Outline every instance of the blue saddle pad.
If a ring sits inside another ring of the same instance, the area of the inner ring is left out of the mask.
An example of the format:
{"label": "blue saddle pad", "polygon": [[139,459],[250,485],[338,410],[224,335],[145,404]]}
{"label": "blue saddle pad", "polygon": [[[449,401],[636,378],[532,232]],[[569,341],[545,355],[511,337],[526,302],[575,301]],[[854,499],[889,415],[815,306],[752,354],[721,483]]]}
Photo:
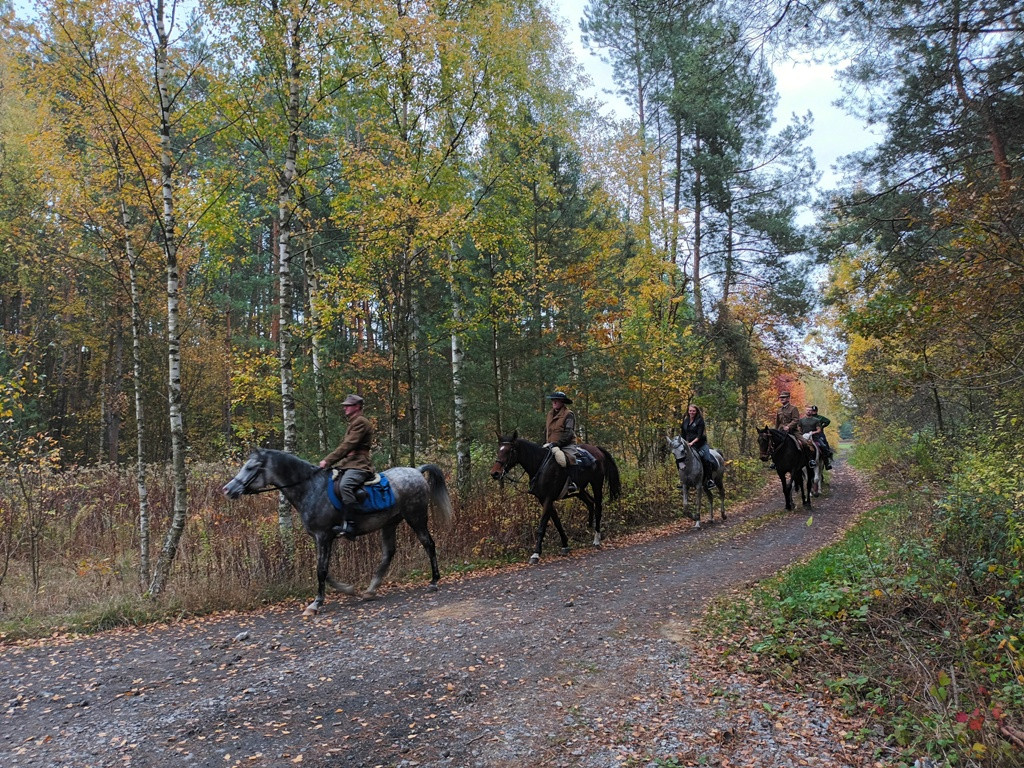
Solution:
{"label": "blue saddle pad", "polygon": [[596,457],[588,451],[582,448],[577,447],[576,456],[578,465],[584,468],[589,468],[593,466],[597,463]]}
{"label": "blue saddle pad", "polygon": [[[378,475],[379,481],[361,486],[366,493],[366,497],[363,502],[363,510],[367,512],[381,511],[391,508],[395,502],[394,493],[386,476]],[[327,491],[330,502],[337,510],[341,511],[345,507],[336,490],[336,478],[329,475],[327,482]]]}
{"label": "blue saddle pad", "polygon": [[390,507],[394,506],[395,500],[394,494],[389,481],[384,475],[380,475],[380,481],[375,483],[362,486],[367,493],[367,497],[363,502],[364,508],[368,511],[377,511],[389,509]]}

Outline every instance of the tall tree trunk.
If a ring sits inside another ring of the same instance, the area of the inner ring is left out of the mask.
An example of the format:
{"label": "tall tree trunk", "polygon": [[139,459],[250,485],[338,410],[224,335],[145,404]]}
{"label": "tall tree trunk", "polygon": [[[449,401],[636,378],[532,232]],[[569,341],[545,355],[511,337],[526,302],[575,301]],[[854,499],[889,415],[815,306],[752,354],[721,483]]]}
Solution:
{"label": "tall tree trunk", "polygon": [[322,337],[321,318],[318,307],[319,289],[319,277],[311,247],[307,245],[303,251],[303,260],[307,283],[307,308],[310,324],[311,353],[318,435],[318,447],[321,454],[326,454],[329,450],[326,427],[327,422],[326,391],[322,360]]}
{"label": "tall tree trunk", "polygon": [[[287,19],[286,56],[288,98],[286,110],[287,138],[284,166],[279,177],[277,221],[278,237],[277,241],[279,286],[278,347],[282,412],[283,450],[293,454],[297,447],[297,435],[292,352],[292,320],[291,235],[292,231],[294,187],[297,174],[297,160],[299,136],[299,107],[301,62],[300,21],[290,13]],[[293,562],[295,545],[291,506],[282,494],[278,497],[278,523],[286,566]]]}
{"label": "tall tree trunk", "polygon": [[961,4],[959,0],[953,0],[953,21],[951,25],[950,50],[951,69],[955,87],[960,100],[966,109],[980,115],[985,126],[994,164],[1000,181],[1007,182],[1012,179],[1012,167],[1008,158],[1004,138],[992,113],[991,100],[988,94],[983,93],[977,98],[968,93],[964,80],[961,64],[960,36],[961,28]]}
{"label": "tall tree trunk", "polygon": [[167,340],[169,421],[172,454],[173,500],[172,519],[148,591],[155,596],[163,591],[186,523],[187,509],[186,443],[183,422],[181,372],[181,342],[179,326],[179,278],[177,258],[177,238],[173,189],[174,160],[171,143],[171,115],[172,105],[168,80],[169,31],[165,16],[165,0],[156,0],[154,5],[149,6],[152,16],[149,22],[155,35],[155,74],[160,110],[160,155],[162,198],[161,235],[166,264],[167,288]]}
{"label": "tall tree trunk", "polygon": [[749,390],[748,386],[745,382],[741,387],[740,435],[739,442],[739,448],[741,455],[747,455],[749,448],[749,438],[748,433],[749,425]]}
{"label": "tall tree trunk", "polygon": [[467,426],[467,416],[468,400],[463,377],[464,354],[462,336],[463,308],[458,269],[459,252],[453,243],[450,253],[450,289],[452,305],[451,361],[454,415],[454,426],[456,446],[456,485],[463,499],[468,489],[471,469],[470,442]]}
{"label": "tall tree trunk", "polygon": [[[499,338],[500,331],[497,319],[492,310],[490,314],[491,346],[492,386],[495,407],[495,429],[498,435],[504,434],[503,425],[504,403],[504,387]],[[493,290],[495,274],[493,252],[488,257],[488,263],[490,284]]]}
{"label": "tall tree trunk", "polygon": [[[693,188],[694,210],[693,260],[691,273],[693,286],[695,321],[699,327],[705,323],[702,303],[701,267],[702,251],[702,188],[702,176],[700,170],[695,170],[695,176]],[[701,144],[699,136],[695,139],[695,157],[700,156]]]}

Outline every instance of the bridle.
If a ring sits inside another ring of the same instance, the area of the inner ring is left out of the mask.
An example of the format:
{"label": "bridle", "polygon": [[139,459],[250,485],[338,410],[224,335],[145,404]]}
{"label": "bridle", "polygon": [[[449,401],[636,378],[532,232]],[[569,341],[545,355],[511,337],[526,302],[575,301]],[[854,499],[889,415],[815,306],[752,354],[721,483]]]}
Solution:
{"label": "bridle", "polygon": [[[514,442],[501,442],[499,445],[499,458],[496,458],[495,463],[501,467],[501,473],[497,480],[504,480],[507,476],[510,482],[517,483],[526,472],[520,463],[523,472],[517,478],[509,476],[510,469],[518,464],[518,453]],[[501,458],[502,451],[507,447],[507,452],[503,458]]]}
{"label": "bridle", "polygon": [[[770,429],[763,432],[758,432],[759,447],[761,450],[761,461],[767,460],[782,447],[782,443],[776,445],[775,443]],[[761,447],[761,440],[762,436],[767,444],[767,448]]]}
{"label": "bridle", "polygon": [[250,495],[278,491],[299,485],[308,481],[319,472],[323,471],[324,468],[318,467],[308,476],[295,482],[282,485],[272,483],[257,489],[251,489],[250,485],[260,474],[265,467],[265,459],[261,458],[258,464],[254,469],[252,474],[242,485],[241,495]]}
{"label": "bridle", "polygon": [[[687,453],[684,448],[682,456],[675,456],[675,451],[673,448],[673,455],[677,468],[685,465],[687,458]],[[680,438],[679,441],[678,447],[681,448],[685,445],[688,445],[685,440]]]}

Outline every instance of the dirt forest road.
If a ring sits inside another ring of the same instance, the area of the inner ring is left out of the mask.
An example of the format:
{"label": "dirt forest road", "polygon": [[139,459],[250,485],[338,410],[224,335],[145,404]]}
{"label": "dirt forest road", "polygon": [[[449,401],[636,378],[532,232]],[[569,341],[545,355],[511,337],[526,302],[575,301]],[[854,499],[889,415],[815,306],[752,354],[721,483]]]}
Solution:
{"label": "dirt forest road", "polygon": [[852,469],[837,467],[828,496],[816,501],[810,526],[807,512],[784,513],[776,483],[759,498],[731,510],[730,520],[696,531],[687,522],[664,532],[614,541],[600,551],[578,547],[568,558],[549,553],[540,564],[442,581],[441,591],[430,595],[421,585],[385,590],[377,602],[362,603],[334,594],[317,621],[300,619],[301,604],[292,603],[256,613],[223,615],[171,626],[121,630],[90,637],[0,648],[0,676],[4,689],[0,722],[0,765],[6,766],[398,766],[566,766],[588,768],[619,766],[873,766],[872,746],[846,737],[862,725],[845,719],[824,701],[788,693],[715,662],[716,649],[697,644],[688,629],[710,599],[747,586],[833,541],[868,503],[868,489]]}

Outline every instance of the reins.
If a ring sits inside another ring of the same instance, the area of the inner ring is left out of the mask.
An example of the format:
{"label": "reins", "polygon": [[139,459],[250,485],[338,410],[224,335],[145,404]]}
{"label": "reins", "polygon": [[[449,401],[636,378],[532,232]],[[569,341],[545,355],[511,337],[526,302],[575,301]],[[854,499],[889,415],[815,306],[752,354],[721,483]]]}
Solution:
{"label": "reins", "polygon": [[[273,484],[263,488],[254,490],[249,489],[248,482],[243,485],[243,494],[252,495],[281,490],[299,485],[309,481],[318,473],[326,469],[322,467],[316,467],[310,475],[302,479],[292,483],[281,485]],[[252,479],[255,479],[255,474]]]}

